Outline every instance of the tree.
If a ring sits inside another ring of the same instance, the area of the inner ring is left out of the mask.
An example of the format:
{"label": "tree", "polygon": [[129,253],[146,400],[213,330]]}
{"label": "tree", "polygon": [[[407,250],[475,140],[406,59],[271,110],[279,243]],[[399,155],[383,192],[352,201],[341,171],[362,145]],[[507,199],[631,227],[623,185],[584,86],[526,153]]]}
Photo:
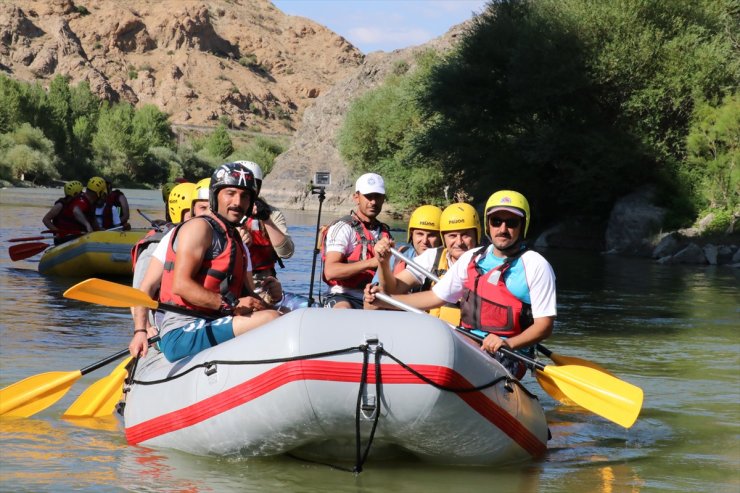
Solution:
{"label": "tree", "polygon": [[206,140],[205,147],[206,150],[211,156],[223,159],[230,155],[234,149],[233,144],[227,130],[223,125],[219,125]]}
{"label": "tree", "polygon": [[740,204],[740,168],[737,164],[740,160],[740,95],[736,93],[727,97],[717,106],[704,103],[697,106],[692,127],[687,139],[687,147],[689,154],[686,169],[689,181],[694,184],[693,190],[702,204],[712,209],[718,209],[733,213]]}

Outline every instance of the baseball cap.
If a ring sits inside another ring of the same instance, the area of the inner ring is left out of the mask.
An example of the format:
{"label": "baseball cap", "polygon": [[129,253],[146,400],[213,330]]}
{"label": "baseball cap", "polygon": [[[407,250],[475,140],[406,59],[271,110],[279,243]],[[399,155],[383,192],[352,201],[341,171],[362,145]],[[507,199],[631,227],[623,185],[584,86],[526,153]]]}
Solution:
{"label": "baseball cap", "polygon": [[376,193],[385,195],[384,179],[376,173],[366,173],[359,177],[356,182],[356,191],[364,195]]}
{"label": "baseball cap", "polygon": [[487,216],[489,216],[493,213],[497,211],[503,210],[506,211],[513,213],[521,217],[524,217],[524,212],[521,210],[516,208],[503,206],[499,206],[497,207],[493,207],[487,211]]}

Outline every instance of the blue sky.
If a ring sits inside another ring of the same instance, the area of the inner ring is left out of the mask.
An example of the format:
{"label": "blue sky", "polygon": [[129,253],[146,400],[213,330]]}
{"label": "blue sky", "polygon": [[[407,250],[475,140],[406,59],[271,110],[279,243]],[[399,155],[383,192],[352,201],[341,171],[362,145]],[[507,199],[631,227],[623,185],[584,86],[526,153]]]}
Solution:
{"label": "blue sky", "polygon": [[364,53],[380,50],[386,51],[421,44],[444,33],[452,26],[470,18],[473,12],[480,13],[488,0],[273,0],[274,5],[286,14],[302,16],[318,22],[344,37]]}

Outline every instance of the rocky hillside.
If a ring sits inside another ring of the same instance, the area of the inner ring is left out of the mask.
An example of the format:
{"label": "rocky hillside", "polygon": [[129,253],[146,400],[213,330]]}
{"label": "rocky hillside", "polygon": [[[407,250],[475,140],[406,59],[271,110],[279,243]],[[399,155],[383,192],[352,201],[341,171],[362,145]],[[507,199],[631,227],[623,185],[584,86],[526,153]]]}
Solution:
{"label": "rocky hillside", "polygon": [[[349,212],[353,206],[351,198],[355,178],[339,155],[337,147],[337,136],[351,102],[367,91],[376,87],[400,64],[407,64],[410,70],[414,70],[417,54],[429,49],[444,52],[449,51],[460,38],[469,24],[463,23],[450,29],[446,34],[423,45],[390,52],[376,52],[368,55],[360,67],[344,80],[340,81],[317,99],[314,105],[307,109],[288,150],[277,158],[272,173],[267,177],[263,186],[264,194],[272,204],[291,209],[317,210],[319,205],[319,199],[310,193],[309,182],[317,171],[329,171],[332,175],[332,184],[326,188],[326,198],[322,209]],[[389,204],[383,210],[391,213],[393,205]]]}
{"label": "rocky hillside", "polygon": [[320,25],[307,19],[285,15],[267,0],[14,0],[0,3],[0,71],[15,79],[46,84],[57,74],[68,76],[72,82],[88,81],[94,93],[111,101],[127,101],[135,105],[152,103],[170,114],[172,123],[214,126],[219,120],[231,122],[233,127],[257,131],[289,133],[301,122],[303,111],[336,82],[355,72],[365,57],[346,40]]}

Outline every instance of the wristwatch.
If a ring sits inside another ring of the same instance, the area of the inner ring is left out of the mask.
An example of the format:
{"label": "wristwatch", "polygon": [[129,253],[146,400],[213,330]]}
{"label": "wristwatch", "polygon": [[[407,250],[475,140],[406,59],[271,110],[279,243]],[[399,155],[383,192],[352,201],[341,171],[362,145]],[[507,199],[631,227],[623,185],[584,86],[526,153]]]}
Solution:
{"label": "wristwatch", "polygon": [[233,293],[229,292],[222,295],[221,300],[220,313],[224,315],[230,315],[233,313],[239,302],[239,300]]}

